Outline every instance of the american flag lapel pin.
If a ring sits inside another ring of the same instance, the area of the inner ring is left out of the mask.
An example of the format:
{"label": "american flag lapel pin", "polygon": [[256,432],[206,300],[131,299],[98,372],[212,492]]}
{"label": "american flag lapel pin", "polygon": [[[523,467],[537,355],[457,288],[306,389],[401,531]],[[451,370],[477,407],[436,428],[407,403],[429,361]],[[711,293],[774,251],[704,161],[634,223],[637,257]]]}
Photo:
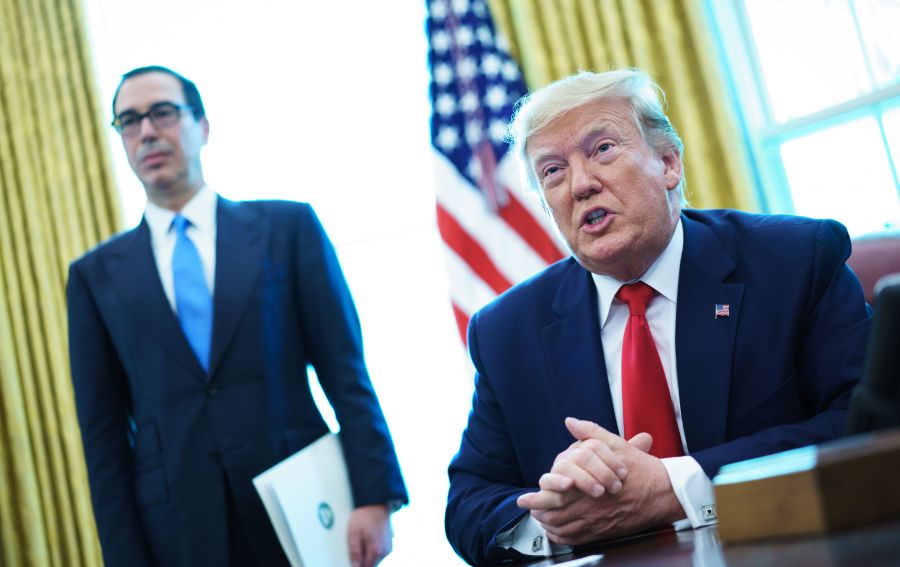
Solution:
{"label": "american flag lapel pin", "polygon": [[730,316],[730,304],[715,304],[715,319],[722,318],[726,318]]}

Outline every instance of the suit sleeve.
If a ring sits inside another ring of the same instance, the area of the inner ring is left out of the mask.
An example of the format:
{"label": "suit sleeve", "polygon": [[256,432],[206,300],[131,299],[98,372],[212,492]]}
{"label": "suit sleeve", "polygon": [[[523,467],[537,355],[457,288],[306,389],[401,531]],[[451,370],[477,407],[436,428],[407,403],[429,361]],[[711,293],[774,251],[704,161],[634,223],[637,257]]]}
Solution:
{"label": "suit sleeve", "polygon": [[125,373],[93,297],[77,264],[70,267],[67,291],[71,371],[95,518],[105,563],[109,567],[151,565],[152,561],[138,512],[132,474],[132,453],[128,439],[128,409],[130,405]]}
{"label": "suit sleeve", "polygon": [[845,263],[851,251],[850,239],[845,228],[835,221],[824,221],[818,224],[813,254],[808,301],[804,308],[792,377],[800,399],[811,415],[807,420],[765,428],[755,433],[734,439],[721,445],[691,454],[710,477],[714,476],[722,465],[833,439],[844,434],[850,395],[862,374],[863,358],[869,329],[870,315],[858,280]]}
{"label": "suit sleeve", "polygon": [[450,486],[445,517],[445,529],[447,537],[455,551],[470,564],[489,564],[511,559],[521,560],[527,558],[514,550],[500,548],[496,542],[497,535],[510,529],[527,513],[515,504],[520,495],[537,490],[537,486],[527,486],[522,477],[513,444],[499,404],[489,379],[484,373],[479,349],[478,332],[478,313],[471,320],[468,332],[468,342],[471,358],[476,368],[475,389],[472,407],[459,451],[450,464],[449,471]]}
{"label": "suit sleeve", "polygon": [[390,502],[408,503],[408,498],[390,434],[364,362],[360,324],[351,295],[332,245],[311,207],[305,205],[300,219],[298,247],[299,298],[305,340],[310,344],[309,356],[321,385],[333,408],[341,428],[341,438],[352,486],[355,505],[382,504]]}

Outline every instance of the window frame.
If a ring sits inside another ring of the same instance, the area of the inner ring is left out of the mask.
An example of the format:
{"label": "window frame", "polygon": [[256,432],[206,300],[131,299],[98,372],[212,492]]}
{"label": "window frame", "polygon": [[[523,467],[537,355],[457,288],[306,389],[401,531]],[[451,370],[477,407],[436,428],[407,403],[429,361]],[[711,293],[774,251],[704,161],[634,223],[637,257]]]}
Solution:
{"label": "window frame", "polygon": [[[781,154],[781,148],[785,143],[866,117],[874,118],[880,131],[882,147],[888,161],[898,200],[900,200],[900,166],[892,154],[883,119],[886,113],[900,107],[900,80],[834,106],[780,122],[775,118],[744,0],[725,1],[705,0],[705,9],[712,24],[714,40],[722,62],[730,97],[738,110],[738,118],[754,175],[754,183],[761,211],[771,213],[796,213],[791,189]],[[862,42],[862,36],[853,0],[847,0],[853,17],[857,40]],[[869,54],[863,50],[870,78],[875,83],[869,60]]]}

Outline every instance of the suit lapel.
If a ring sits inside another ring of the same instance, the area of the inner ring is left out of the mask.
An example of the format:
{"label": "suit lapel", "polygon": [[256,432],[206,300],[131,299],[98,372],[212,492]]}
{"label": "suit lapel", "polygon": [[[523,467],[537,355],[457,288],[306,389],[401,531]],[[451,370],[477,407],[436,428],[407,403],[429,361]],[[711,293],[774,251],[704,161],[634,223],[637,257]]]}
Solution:
{"label": "suit lapel", "polygon": [[185,337],[177,318],[165,296],[152,250],[148,225],[142,220],[139,226],[131,232],[124,235],[117,240],[106,263],[106,270],[113,287],[124,303],[136,322],[137,327],[143,330],[159,343],[167,353],[199,378],[203,380],[204,372]]}
{"label": "suit lapel", "polygon": [[599,318],[596,293],[589,273],[573,260],[569,260],[570,264],[553,303],[553,309],[561,318],[542,330],[542,338],[547,353],[553,388],[559,410],[563,418],[569,416],[592,421],[613,432],[618,432],[610,393],[600,337]]}
{"label": "suit lapel", "polygon": [[236,332],[237,328],[257,285],[262,265],[269,227],[257,210],[247,204],[232,202],[219,197],[217,208],[216,267],[214,301],[213,334],[209,370],[211,378],[215,373]]}
{"label": "suit lapel", "polygon": [[[679,391],[682,419],[689,451],[695,452],[724,442],[735,335],[739,318],[744,285],[723,283],[736,266],[710,228],[682,215],[685,238],[680,270],[676,324],[676,345]],[[716,304],[728,306],[729,316],[715,317]]]}

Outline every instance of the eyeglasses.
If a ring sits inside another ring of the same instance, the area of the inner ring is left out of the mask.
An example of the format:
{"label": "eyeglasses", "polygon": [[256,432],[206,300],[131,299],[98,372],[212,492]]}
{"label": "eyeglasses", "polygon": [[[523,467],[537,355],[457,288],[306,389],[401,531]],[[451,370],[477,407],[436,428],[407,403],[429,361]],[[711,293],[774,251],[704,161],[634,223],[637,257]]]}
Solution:
{"label": "eyeglasses", "polygon": [[170,102],[160,102],[151,106],[147,113],[139,113],[132,111],[123,112],[113,120],[112,125],[123,137],[130,138],[139,135],[144,118],[149,118],[153,126],[158,129],[169,128],[177,124],[181,118],[182,110],[191,110],[190,106],[183,104],[178,104]]}

